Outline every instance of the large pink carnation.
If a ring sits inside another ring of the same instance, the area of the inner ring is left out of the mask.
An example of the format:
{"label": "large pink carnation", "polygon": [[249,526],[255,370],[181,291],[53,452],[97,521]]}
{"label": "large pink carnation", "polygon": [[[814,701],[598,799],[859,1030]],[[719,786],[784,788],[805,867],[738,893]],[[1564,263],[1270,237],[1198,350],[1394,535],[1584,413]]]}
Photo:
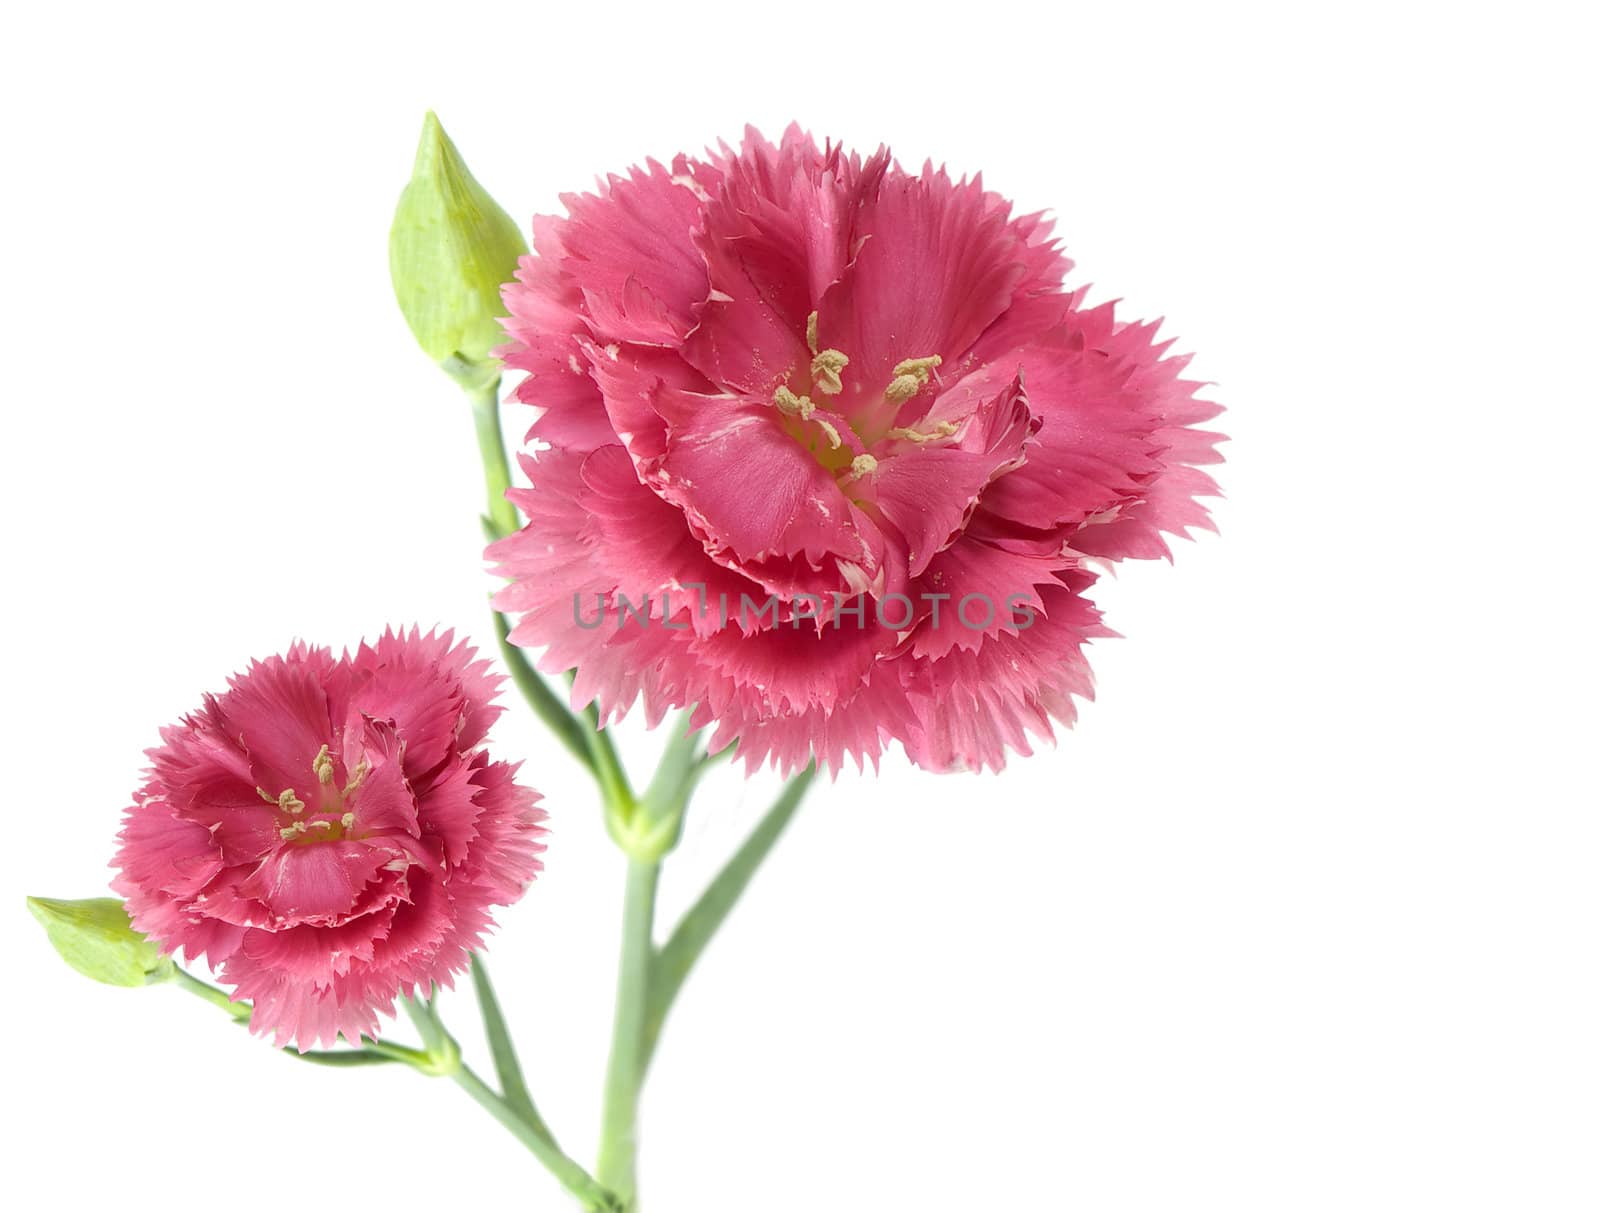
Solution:
{"label": "large pink carnation", "polygon": [[713,746],[738,740],[742,756],[792,769],[809,760],[873,759],[895,739],[918,764],[937,769],[992,766],[1074,716],[1074,698],[1092,690],[1082,644],[1105,631],[1088,597],[1094,563],[1169,555],[1163,536],[1209,525],[1195,498],[1216,488],[1196,465],[1216,461],[1216,435],[1189,428],[1221,410],[1200,400],[1151,324],[1121,322],[1061,284],[1069,266],[1040,215],[1013,217],[1003,198],[929,167],[912,176],[881,151],[864,160],[791,128],[776,148],[752,130],[741,147],[610,177],[596,195],[565,195],[568,217],[535,219],[535,248],[506,289],[509,366],[528,372],[515,394],[540,410],[522,463],[534,487],[511,495],[529,519],[525,530],[490,549],[513,582],[496,601],[522,616],[513,639],[545,649],[544,668],[577,670],[574,694],[614,717],[642,696],[651,717],[693,703],[696,723],[716,722]]}
{"label": "large pink carnation", "polygon": [[489,906],[514,902],[540,867],[544,814],[536,794],[514,782],[515,766],[490,760],[480,744],[500,709],[490,703],[498,682],[466,644],[452,646],[450,633],[421,635],[413,629],[335,659],[327,649],[296,645],[282,656],[255,663],[191,716],[164,730],[146,782],[128,811],[113,881],[138,929],[192,959],[206,957],[238,998],[253,1000],[251,1030],[305,1047],[376,1033],[378,1012],[392,1012],[395,996],[451,982],[490,925]]}

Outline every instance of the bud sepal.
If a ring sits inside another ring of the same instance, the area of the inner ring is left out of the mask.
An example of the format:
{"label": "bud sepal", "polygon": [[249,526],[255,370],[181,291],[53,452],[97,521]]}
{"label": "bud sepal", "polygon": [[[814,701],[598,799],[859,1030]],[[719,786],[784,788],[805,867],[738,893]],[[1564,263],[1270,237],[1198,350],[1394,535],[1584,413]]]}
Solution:
{"label": "bud sepal", "polygon": [[422,350],[467,391],[480,391],[498,377],[500,366],[490,353],[506,339],[498,319],[506,314],[500,295],[501,285],[513,277],[519,257],[529,250],[519,227],[474,178],[432,111],[426,115],[411,178],[397,204],[389,239],[390,272],[397,303]]}
{"label": "bud sepal", "polygon": [[99,982],[115,986],[136,987],[172,980],[175,972],[174,962],[162,953],[157,945],[132,927],[122,901],[112,898],[62,900],[29,896],[27,902],[29,910],[44,928],[57,953],[75,970]]}

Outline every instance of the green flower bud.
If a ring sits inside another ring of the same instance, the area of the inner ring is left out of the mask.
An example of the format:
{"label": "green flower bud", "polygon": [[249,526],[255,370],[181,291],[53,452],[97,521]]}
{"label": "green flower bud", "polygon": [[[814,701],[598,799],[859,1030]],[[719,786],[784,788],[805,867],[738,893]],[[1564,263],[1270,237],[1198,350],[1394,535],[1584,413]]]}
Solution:
{"label": "green flower bud", "polygon": [[518,258],[528,250],[518,227],[473,177],[432,111],[426,115],[411,180],[400,196],[390,233],[389,251],[392,282],[401,311],[422,349],[467,389],[480,389],[496,377],[500,368],[488,352],[506,341],[497,317],[505,315],[499,287],[513,277]]}
{"label": "green flower bud", "polygon": [[162,956],[157,945],[133,929],[121,901],[109,897],[68,901],[28,896],[27,903],[31,913],[43,926],[53,947],[72,968],[95,980],[112,985],[134,987],[169,980],[176,968],[171,958]]}

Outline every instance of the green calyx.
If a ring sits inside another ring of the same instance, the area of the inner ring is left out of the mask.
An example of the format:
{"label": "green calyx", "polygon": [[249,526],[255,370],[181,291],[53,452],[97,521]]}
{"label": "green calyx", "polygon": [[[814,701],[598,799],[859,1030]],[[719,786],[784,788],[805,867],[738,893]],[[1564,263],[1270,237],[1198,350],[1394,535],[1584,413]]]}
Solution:
{"label": "green calyx", "polygon": [[701,777],[713,761],[704,752],[702,735],[690,728],[687,714],[674,724],[654,777],[642,795],[635,795],[621,777],[614,786],[603,780],[607,832],[631,859],[641,863],[659,863],[680,841],[686,808]]}

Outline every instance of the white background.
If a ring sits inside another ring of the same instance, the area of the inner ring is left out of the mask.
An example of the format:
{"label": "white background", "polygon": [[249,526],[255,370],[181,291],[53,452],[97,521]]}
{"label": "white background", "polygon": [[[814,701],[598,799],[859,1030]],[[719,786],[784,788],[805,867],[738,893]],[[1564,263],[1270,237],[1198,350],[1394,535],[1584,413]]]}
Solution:
{"label": "white background", "polygon": [[[425,107],[436,108],[481,180],[521,218],[608,170],[798,117],[820,135],[976,171],[1026,209],[1053,208],[1082,282],[1168,323],[1228,411],[1221,537],[1179,547],[1177,564],[1130,567],[1100,595],[1123,639],[1094,646],[1101,695],[1058,746],[995,777],[932,777],[891,759],[878,779],[846,775],[814,797],[693,980],[668,1028],[644,1108],[642,1178],[650,1213],[1038,1209],[1056,1212],[1600,1209],[1600,1063],[1592,549],[1596,443],[1593,62],[1577,5],[920,5],[540,6],[496,7],[34,5],[10,16],[0,73],[4,95],[5,843],[7,1186],[16,1208],[566,1208],[554,1183],[455,1089],[400,1070],[324,1071],[283,1059],[180,991],[96,987],[60,965],[22,909],[23,891],[70,897],[103,893],[114,830],[155,734],[244,661],[302,636],[340,646],[391,622],[447,623],[486,641],[475,452],[465,408],[411,344],[387,285],[385,234]],[[543,1109],[576,1154],[591,1153],[609,1004],[621,870],[573,764],[517,710],[497,728],[498,752],[524,758],[554,817],[547,873],[503,922],[490,954]],[[709,785],[663,888],[667,917],[683,907],[773,791],[726,769]],[[482,1062],[465,994],[446,1013]]]}

